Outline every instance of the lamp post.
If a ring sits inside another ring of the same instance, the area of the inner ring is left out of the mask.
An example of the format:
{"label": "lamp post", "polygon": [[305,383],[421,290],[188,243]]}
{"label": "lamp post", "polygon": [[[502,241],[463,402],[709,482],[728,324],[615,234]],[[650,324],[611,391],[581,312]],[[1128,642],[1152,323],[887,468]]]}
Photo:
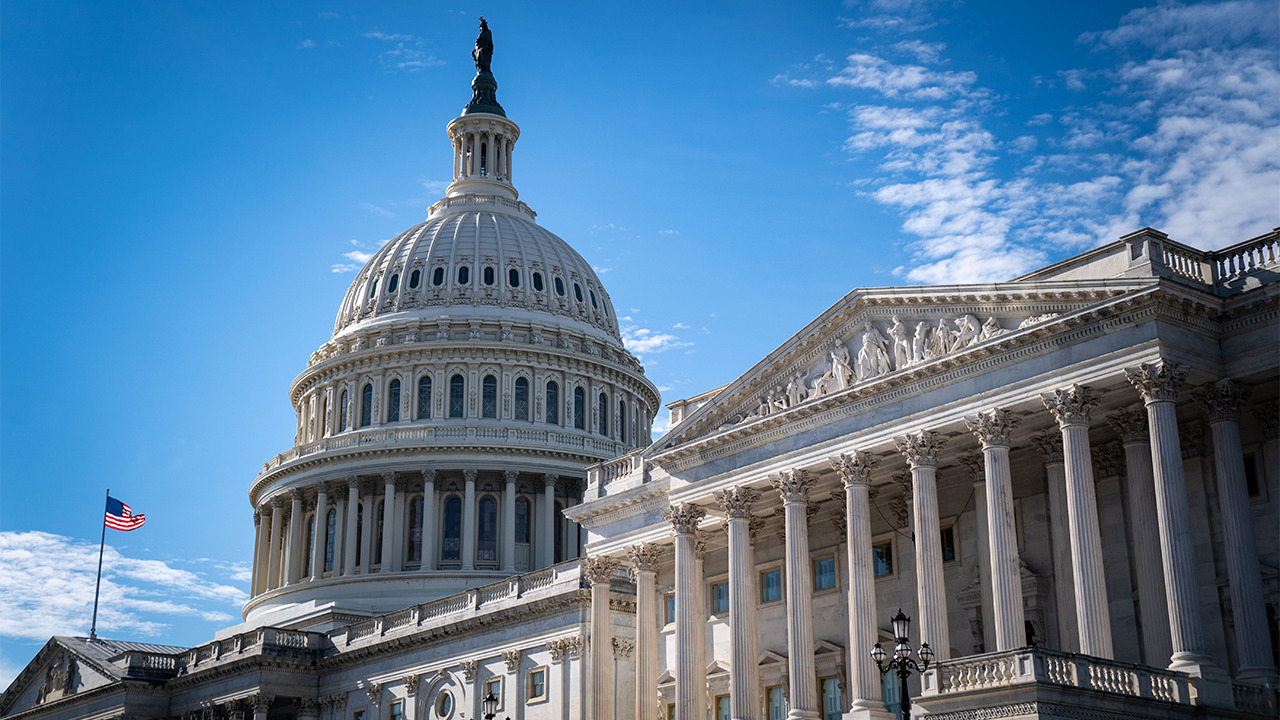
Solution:
{"label": "lamp post", "polygon": [[491,691],[487,696],[482,699],[482,712],[485,720],[493,720],[497,712],[499,702],[496,696]]}
{"label": "lamp post", "polygon": [[910,699],[906,682],[912,671],[923,673],[935,657],[927,642],[922,643],[917,653],[919,664],[912,657],[912,648],[908,640],[910,620],[899,608],[898,614],[891,619],[892,632],[895,638],[895,644],[892,657],[883,649],[880,643],[876,643],[869,653],[882,673],[889,670],[896,670],[899,679],[902,711],[906,717],[910,717]]}

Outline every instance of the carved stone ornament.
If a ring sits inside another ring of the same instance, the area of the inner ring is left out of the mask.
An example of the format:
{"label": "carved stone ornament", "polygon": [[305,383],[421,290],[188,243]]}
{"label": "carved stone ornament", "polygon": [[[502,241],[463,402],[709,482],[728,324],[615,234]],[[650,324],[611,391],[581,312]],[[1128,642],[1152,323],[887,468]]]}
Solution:
{"label": "carved stone ornament", "polygon": [[1125,369],[1126,377],[1138,391],[1146,403],[1163,402],[1174,402],[1186,375],[1186,369],[1179,364],[1162,362],[1157,365],[1153,363],[1143,363],[1137,369]]}
{"label": "carved stone ornament", "polygon": [[1227,378],[1214,383],[1207,384],[1196,389],[1192,394],[1197,403],[1206,411],[1208,422],[1239,421],[1241,407],[1247,400],[1251,393],[1251,389],[1236,383]]}
{"label": "carved stone ornament", "polygon": [[544,486],[551,486],[553,489],[559,477],[558,475],[552,474],[544,474],[543,477]]}
{"label": "carved stone ornament", "polygon": [[890,501],[888,505],[895,518],[895,528],[907,528],[910,523],[910,507],[905,497],[900,496]]}
{"label": "carved stone ornament", "polygon": [[474,469],[465,469],[463,472],[464,480],[465,482],[474,483],[476,479],[478,474],[478,470]]}
{"label": "carved stone ornament", "polygon": [[517,648],[512,650],[504,651],[502,654],[508,673],[515,673],[519,669],[522,656],[522,652]]}
{"label": "carved stone ornament", "polygon": [[753,544],[757,540],[760,532],[763,528],[767,521],[763,517],[753,516],[749,522],[749,534],[750,540]]}
{"label": "carved stone ornament", "polygon": [[858,485],[869,486],[871,471],[879,465],[881,461],[864,451],[855,451],[851,454],[842,454],[829,459],[830,464],[837,471],[846,487]]}
{"label": "carved stone ornament", "polygon": [[806,470],[798,468],[784,471],[780,474],[769,477],[770,482],[777,491],[784,503],[807,503],[809,491],[815,481]]}
{"label": "carved stone ornament", "polygon": [[725,490],[718,491],[712,494],[730,521],[736,519],[748,520],[751,516],[751,507],[760,496],[759,492],[743,487],[735,487]]}
{"label": "carved stone ornament", "polygon": [[562,639],[552,640],[547,642],[547,648],[552,662],[560,663],[565,658],[567,650],[566,640]]}
{"label": "carved stone ornament", "polygon": [[1122,443],[1127,444],[1138,442],[1149,442],[1147,415],[1145,411],[1127,408],[1122,408],[1115,413],[1107,417],[1107,421],[1115,431]]}
{"label": "carved stone ornament", "polygon": [[626,551],[632,566],[633,575],[642,572],[656,573],[658,571],[663,553],[663,548],[650,542],[629,546]]}
{"label": "carved stone ornament", "polygon": [[478,674],[479,662],[473,659],[474,660],[467,660],[460,663],[465,682],[473,682]]}
{"label": "carved stone ornament", "polygon": [[621,639],[616,637],[612,639],[613,654],[615,658],[629,658],[635,646],[634,642]]}
{"label": "carved stone ornament", "polygon": [[984,449],[990,447],[1009,447],[1011,443],[1013,432],[1022,422],[1021,418],[1002,409],[994,409],[986,412],[981,412],[974,416],[965,418],[966,424],[971,432],[978,438]]}
{"label": "carved stone ornament", "polygon": [[347,485],[349,489],[354,489],[358,490],[360,485],[360,481],[358,476],[352,475],[346,478]]}
{"label": "carved stone ornament", "polygon": [[380,704],[381,696],[383,685],[380,683],[370,683],[365,689],[368,700],[370,704],[376,706]]}
{"label": "carved stone ornament", "polygon": [[1063,449],[1063,439],[1060,431],[1050,429],[1031,437],[1032,444],[1041,455],[1044,464],[1060,464],[1064,462]]}
{"label": "carved stone ornament", "polygon": [[709,548],[709,535],[700,528],[694,530],[694,550],[695,556],[699,559],[705,558]]}
{"label": "carved stone ornament", "polygon": [[255,713],[264,713],[268,712],[275,699],[274,695],[255,694],[249,698],[252,703],[253,707]]}
{"label": "carved stone ornament", "polygon": [[1123,453],[1120,443],[1108,443],[1095,448],[1091,454],[1095,472],[1095,479],[1101,479],[1119,476],[1124,468]]}
{"label": "carved stone ornament", "polygon": [[895,438],[898,451],[905,456],[912,468],[921,467],[937,467],[937,454],[947,444],[947,440],[932,431],[923,430]]}
{"label": "carved stone ornament", "polygon": [[985,481],[985,465],[983,453],[976,451],[968,451],[959,455],[958,459],[960,463],[967,471],[970,481],[977,483]]}
{"label": "carved stone ornament", "polygon": [[519,472],[514,470],[508,470],[503,472],[504,481],[507,483],[515,483],[519,475]]}
{"label": "carved stone ornament", "polygon": [[584,557],[580,562],[583,572],[591,584],[606,584],[610,582],[620,562],[617,558],[605,556]]}
{"label": "carved stone ornament", "polygon": [[1280,432],[1280,408],[1273,402],[1258,405],[1251,409],[1251,413],[1261,426],[1265,437],[1276,437]]}
{"label": "carved stone ornament", "polygon": [[662,513],[664,518],[671,523],[674,535],[692,534],[706,513],[704,509],[697,505],[686,503],[675,503]]}
{"label": "carved stone ornament", "polygon": [[297,700],[297,704],[300,715],[305,714],[315,715],[319,710],[319,702],[317,699],[306,697],[302,697]]}
{"label": "carved stone ornament", "polygon": [[435,482],[437,475],[437,470],[434,468],[425,468],[420,471],[424,482]]}
{"label": "carved stone ornament", "polygon": [[405,686],[406,695],[411,697],[416,696],[421,678],[421,674],[408,674],[401,679]]}
{"label": "carved stone ornament", "polygon": [[570,659],[581,659],[585,650],[585,639],[580,635],[576,635],[565,640],[568,655]]}
{"label": "carved stone ornament", "polygon": [[833,518],[832,523],[837,530],[839,537],[842,542],[847,540],[847,516],[841,512]]}
{"label": "carved stone ornament", "polygon": [[1100,403],[1100,399],[1087,387],[1076,384],[1067,388],[1059,389],[1050,394],[1043,395],[1042,400],[1047,408],[1053,415],[1060,426],[1077,425],[1086,425],[1090,423],[1092,410]]}

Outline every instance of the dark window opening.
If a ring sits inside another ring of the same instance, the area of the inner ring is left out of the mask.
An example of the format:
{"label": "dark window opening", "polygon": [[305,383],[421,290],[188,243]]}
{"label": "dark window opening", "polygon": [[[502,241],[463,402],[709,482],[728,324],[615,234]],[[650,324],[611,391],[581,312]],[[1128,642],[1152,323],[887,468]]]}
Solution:
{"label": "dark window opening", "polygon": [[450,379],[450,398],[449,417],[454,418],[460,418],[464,417],[464,406],[465,380],[459,373]]}
{"label": "dark window opening", "polygon": [[581,387],[574,388],[574,411],[573,424],[576,429],[585,429],[585,393]]}
{"label": "dark window opening", "polygon": [[422,376],[418,382],[418,398],[417,419],[430,419],[431,415],[432,387],[432,382],[430,376]]}
{"label": "dark window opening", "polygon": [[485,285],[493,285],[495,282],[495,273],[494,268],[490,266],[486,266],[483,270],[483,281]]}
{"label": "dark window opening", "polygon": [[371,384],[366,384],[362,391],[361,427],[371,426],[372,420],[373,389]]}
{"label": "dark window opening", "polygon": [[578,302],[583,302],[583,296],[580,285],[576,282],[573,284],[575,297]]}
{"label": "dark window opening", "polygon": [[387,289],[388,295],[396,292],[398,288],[399,274],[393,274],[388,284]]}
{"label": "dark window opening", "polygon": [[389,383],[388,394],[387,423],[400,421],[401,383],[399,379],[394,379]]}
{"label": "dark window opening", "polygon": [[496,418],[497,410],[497,382],[495,376],[489,375],[484,377],[482,384],[482,418]]}
{"label": "dark window opening", "polygon": [[538,271],[533,274],[533,286],[535,291],[542,292],[544,289],[544,285],[542,275]]}
{"label": "dark window opening", "polygon": [[414,289],[418,287],[420,283],[421,275],[421,271],[416,269],[412,272],[409,284],[410,289]]}
{"label": "dark window opening", "polygon": [[558,425],[558,384],[553,381],[549,381],[546,386],[546,404],[545,421],[549,424]]}
{"label": "dark window opening", "polygon": [[469,266],[462,266],[458,268],[457,281],[459,284],[464,285],[468,284],[469,280]]}
{"label": "dark window opening", "polygon": [[560,277],[554,278],[554,283],[556,294],[560,296],[564,296],[565,294],[564,286]]}
{"label": "dark window opening", "polygon": [[434,270],[433,277],[433,285],[438,286],[443,285],[445,277],[445,269],[442,267],[438,267]]}
{"label": "dark window opening", "polygon": [[514,288],[518,288],[520,284],[520,277],[519,272],[516,268],[509,269],[508,281],[510,286]]}

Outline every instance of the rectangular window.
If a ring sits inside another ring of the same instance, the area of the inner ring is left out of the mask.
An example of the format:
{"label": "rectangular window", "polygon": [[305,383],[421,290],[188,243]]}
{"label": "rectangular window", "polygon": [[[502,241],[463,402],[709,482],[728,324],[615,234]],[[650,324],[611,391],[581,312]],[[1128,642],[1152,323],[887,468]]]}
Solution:
{"label": "rectangular window", "polygon": [[940,532],[941,548],[941,556],[944,563],[949,562],[954,562],[957,558],[954,531],[953,526],[949,525],[941,528]]}
{"label": "rectangular window", "polygon": [[823,720],[841,720],[844,711],[839,680],[835,677],[821,678],[821,689],[823,716]]}
{"label": "rectangular window", "polygon": [[760,576],[761,603],[768,603],[778,601],[782,599],[782,581],[781,577],[782,573],[780,567],[767,570],[761,571]]}
{"label": "rectangular window", "polygon": [[716,720],[732,720],[730,708],[730,697],[727,695],[720,695],[715,697],[715,716]]}
{"label": "rectangular window", "polygon": [[484,691],[481,699],[492,696],[498,700],[497,710],[502,710],[503,704],[502,677],[495,677],[487,680],[484,684]]}
{"label": "rectangular window", "polygon": [[365,710],[356,710],[352,716],[353,720],[365,720]]}
{"label": "rectangular window", "polygon": [[872,548],[873,556],[873,565],[874,577],[879,578],[893,575],[894,571],[893,565],[892,542],[890,539],[882,542],[873,544]]}
{"label": "rectangular window", "polygon": [[812,559],[813,585],[814,592],[836,587],[836,565],[834,555],[827,555]]}
{"label": "rectangular window", "polygon": [[528,673],[528,701],[545,700],[547,695],[547,675],[546,666],[532,668]]}
{"label": "rectangular window", "polygon": [[675,605],[675,597],[674,593],[667,593],[664,597],[664,613],[663,620],[664,624],[670,624],[674,623],[676,614]]}
{"label": "rectangular window", "polygon": [[782,686],[771,686],[766,689],[766,720],[786,720],[786,710]]}
{"label": "rectangular window", "polygon": [[403,706],[402,701],[396,701],[391,704],[390,711],[389,720],[403,720]]}
{"label": "rectangular window", "polygon": [[1259,498],[1262,494],[1262,489],[1259,480],[1257,457],[1256,453],[1249,453],[1244,455],[1244,464],[1245,478],[1248,495],[1251,498]]}
{"label": "rectangular window", "polygon": [[666,720],[675,720],[675,710],[676,706],[675,703],[667,704]]}
{"label": "rectangular window", "polygon": [[729,611],[728,584],[727,580],[721,582],[711,583],[710,590],[711,614],[716,615],[727,613]]}

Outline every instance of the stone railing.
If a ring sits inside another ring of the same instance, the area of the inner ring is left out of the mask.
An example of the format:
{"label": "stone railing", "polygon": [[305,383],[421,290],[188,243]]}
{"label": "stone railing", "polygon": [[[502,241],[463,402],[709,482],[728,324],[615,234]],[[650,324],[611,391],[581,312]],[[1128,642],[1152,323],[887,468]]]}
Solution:
{"label": "stone railing", "polygon": [[642,455],[643,449],[637,449],[623,456],[588,467],[588,483],[603,486],[637,472],[644,473],[646,469]]}
{"label": "stone railing", "polygon": [[1202,251],[1174,241],[1159,233],[1145,232],[1135,239],[1149,245],[1140,255],[1151,257],[1153,269],[1194,283],[1229,292],[1233,284],[1241,278],[1265,270],[1280,271],[1280,228],[1269,233],[1217,251]]}
{"label": "stone railing", "polygon": [[121,669],[126,676],[145,679],[165,679],[205,669],[246,657],[257,655],[320,657],[328,646],[327,637],[321,633],[266,627],[262,627],[227,638],[206,643],[175,654],[164,654],[130,650],[112,658],[111,662]]}
{"label": "stone railing", "polygon": [[1232,683],[1234,705],[1237,710],[1272,717],[1280,716],[1280,698],[1278,698],[1276,689],[1241,683]]}
{"label": "stone railing", "polygon": [[536,219],[536,213],[524,202],[497,195],[481,194],[466,194],[458,196],[447,197],[430,206],[428,210],[428,215],[449,207],[482,204],[497,205],[517,211],[524,214],[531,220]]}
{"label": "stone railing", "polygon": [[1213,253],[1214,279],[1221,280],[1231,279],[1263,268],[1280,266],[1280,232],[1273,232]]}
{"label": "stone railing", "polygon": [[1192,702],[1188,677],[1176,672],[1082,655],[1039,648],[1025,648],[1018,650],[972,656],[939,662],[922,675],[922,697],[955,695],[1023,685],[1040,684],[1093,690],[1106,693],[1186,705]]}
{"label": "stone railing", "polygon": [[123,671],[127,677],[142,679],[166,679],[175,677],[184,666],[180,659],[180,655],[163,654],[132,650],[113,658],[112,662]]}

